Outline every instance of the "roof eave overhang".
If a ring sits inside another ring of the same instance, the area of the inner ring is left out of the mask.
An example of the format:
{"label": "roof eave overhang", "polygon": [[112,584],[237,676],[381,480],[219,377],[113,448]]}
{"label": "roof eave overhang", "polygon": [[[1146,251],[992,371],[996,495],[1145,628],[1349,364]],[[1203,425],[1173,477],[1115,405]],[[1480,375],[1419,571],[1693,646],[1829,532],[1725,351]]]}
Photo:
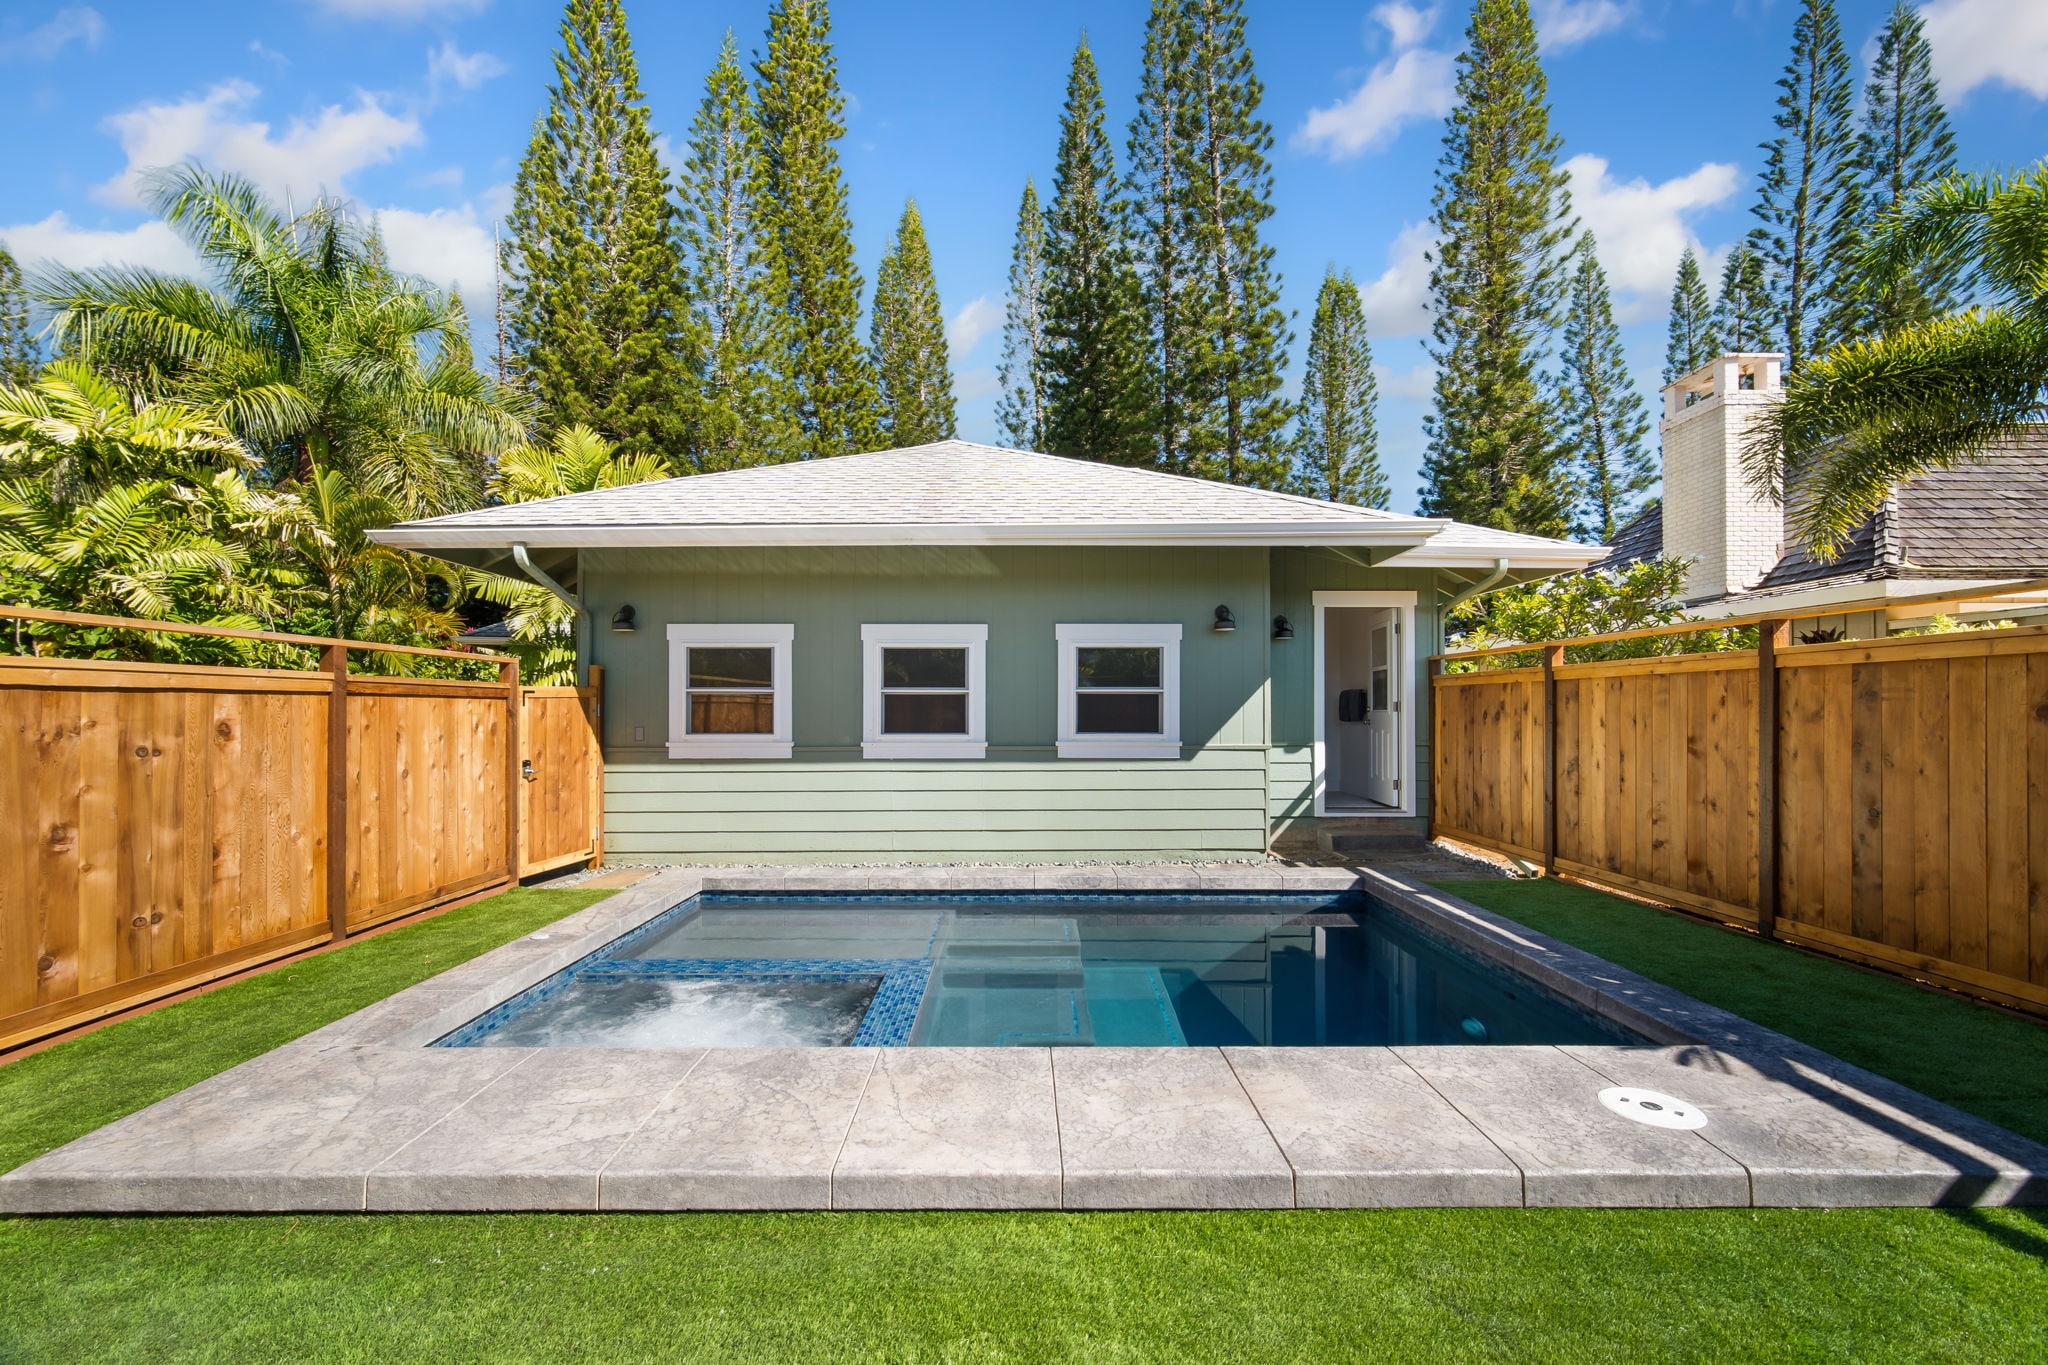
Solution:
{"label": "roof eave overhang", "polygon": [[1348,546],[1405,550],[1425,544],[1448,523],[1419,519],[1389,524],[1275,526],[1255,523],[986,526],[913,524],[841,526],[744,524],[740,525],[526,527],[401,525],[370,532],[372,540],[432,555],[508,549],[514,543],[557,549],[710,547],[1043,546],[1117,545],[1166,547],[1237,546]]}

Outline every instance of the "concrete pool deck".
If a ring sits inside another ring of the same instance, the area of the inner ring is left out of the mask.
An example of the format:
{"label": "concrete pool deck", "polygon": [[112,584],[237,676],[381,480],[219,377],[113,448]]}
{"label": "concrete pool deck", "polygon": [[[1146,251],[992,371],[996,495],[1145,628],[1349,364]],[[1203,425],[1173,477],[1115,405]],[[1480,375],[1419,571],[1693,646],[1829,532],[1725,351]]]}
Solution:
{"label": "concrete pool deck", "polygon": [[[0,1214],[461,1210],[1329,1208],[1403,1206],[1806,1206],[2048,1203],[2048,1149],[1443,893],[1375,870],[1165,866],[659,873],[592,907],[181,1092],[0,1177]],[[1354,889],[1650,1040],[1642,1047],[600,1049],[432,1048],[428,1042],[699,892],[1334,891]],[[1698,1107],[1708,1122],[1696,1131],[1648,1126],[1607,1110],[1598,1095],[1613,1086],[1657,1090]]]}

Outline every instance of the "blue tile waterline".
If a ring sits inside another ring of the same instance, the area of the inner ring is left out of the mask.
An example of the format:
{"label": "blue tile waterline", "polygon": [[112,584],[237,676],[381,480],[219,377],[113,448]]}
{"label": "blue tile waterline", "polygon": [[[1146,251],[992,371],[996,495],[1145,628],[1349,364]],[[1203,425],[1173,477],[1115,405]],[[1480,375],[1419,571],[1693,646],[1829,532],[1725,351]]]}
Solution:
{"label": "blue tile waterline", "polygon": [[[434,1046],[486,1046],[515,1018],[531,1033],[536,1011],[588,1011],[588,987],[605,981],[727,982],[755,988],[711,1009],[742,1009],[778,982],[875,983],[857,1032],[803,1028],[800,1045],[899,1046],[1346,1045],[1370,1042],[1639,1042],[1643,1040],[1505,968],[1446,941],[1365,893],[1242,892],[1221,890],[1161,893],[1094,891],[1036,893],[703,893],[671,908],[435,1041]],[[766,1036],[720,1037],[708,1045],[792,1045],[773,1027]],[[667,1010],[703,1008],[699,992],[660,1002],[660,1019],[690,1020]],[[831,949],[885,946],[899,956],[839,955]],[[569,1028],[567,1045],[610,1045]],[[577,982],[587,987],[573,1006],[560,997]],[[782,945],[826,951],[777,955]],[[682,1045],[663,1032],[653,1046]],[[845,991],[825,993],[860,1007]]]}

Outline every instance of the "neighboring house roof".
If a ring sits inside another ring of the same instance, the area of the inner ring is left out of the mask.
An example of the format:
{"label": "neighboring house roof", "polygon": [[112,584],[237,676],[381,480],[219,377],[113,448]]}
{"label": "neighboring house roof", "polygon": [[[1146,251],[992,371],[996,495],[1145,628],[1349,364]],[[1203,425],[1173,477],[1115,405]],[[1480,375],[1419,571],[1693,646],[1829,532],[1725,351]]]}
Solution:
{"label": "neighboring house roof", "polygon": [[1518,567],[1557,570],[1581,567],[1601,553],[1600,548],[1144,470],[952,440],[913,447],[655,481],[405,523],[372,534],[381,542],[474,563],[482,552],[524,544],[534,549],[670,546],[981,544],[1303,544],[1385,548],[1379,563],[1484,565],[1505,557]]}
{"label": "neighboring house roof", "polygon": [[1608,545],[1609,554],[1595,567],[1617,569],[1639,562],[1659,558],[1662,553],[1662,500],[1653,500],[1620,528]]}
{"label": "neighboring house roof", "polygon": [[[2002,442],[1980,459],[1909,479],[1851,534],[1835,558],[1823,560],[1796,543],[1787,546],[1778,562],[1743,599],[1888,580],[2015,579],[2048,575],[2048,426],[2036,426]],[[1662,554],[1661,508],[1653,505],[1618,533],[1600,567],[1615,567]]]}
{"label": "neighboring house roof", "polygon": [[472,628],[459,634],[456,638],[458,642],[473,644],[505,644],[511,641],[511,628],[509,620],[501,620]]}

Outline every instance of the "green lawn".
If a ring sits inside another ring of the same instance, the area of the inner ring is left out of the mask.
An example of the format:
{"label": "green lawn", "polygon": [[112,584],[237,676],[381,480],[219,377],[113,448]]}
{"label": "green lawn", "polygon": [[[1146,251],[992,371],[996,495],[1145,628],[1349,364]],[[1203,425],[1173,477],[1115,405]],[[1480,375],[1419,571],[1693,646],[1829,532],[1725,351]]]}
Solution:
{"label": "green lawn", "polygon": [[[184,1358],[232,1360],[1344,1360],[2048,1359],[2048,1217],[2008,1211],[1485,1211],[1215,1214],[1013,1215],[349,1216],[0,1220],[0,1362]],[[2048,1135],[2048,1030],[1568,886],[1484,881],[1448,889],[2039,1136]],[[0,1164],[2,1168],[590,902],[592,893],[526,891],[505,895],[82,1038],[0,1070]]]}

